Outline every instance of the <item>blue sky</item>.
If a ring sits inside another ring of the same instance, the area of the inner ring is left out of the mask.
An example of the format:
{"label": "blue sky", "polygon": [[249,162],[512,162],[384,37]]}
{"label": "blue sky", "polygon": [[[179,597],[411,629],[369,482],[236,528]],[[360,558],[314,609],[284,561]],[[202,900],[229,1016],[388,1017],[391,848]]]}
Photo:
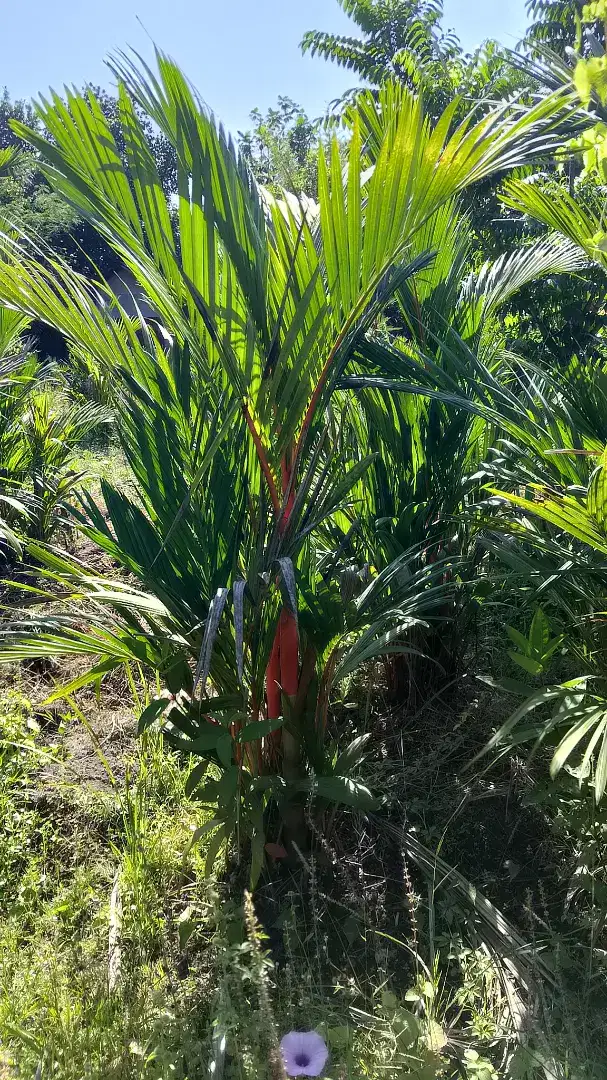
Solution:
{"label": "blue sky", "polygon": [[[52,86],[59,90],[64,83],[82,84],[88,81],[109,85],[110,79],[102,59],[112,49],[131,46],[149,58],[151,37],[180,63],[204,97],[233,132],[247,126],[248,111],[256,105],[264,109],[275,103],[278,94],[285,94],[304,105],[312,117],[322,113],[327,103],[356,82],[349,73],[321,60],[301,56],[298,45],[305,29],[320,28],[339,33],[347,32],[350,23],[334,0],[113,0],[0,0],[0,22],[3,44],[0,66],[0,86],[7,85],[12,97],[30,97]],[[445,0],[445,25],[454,28],[467,49],[491,35],[513,46],[526,26],[525,0]]]}

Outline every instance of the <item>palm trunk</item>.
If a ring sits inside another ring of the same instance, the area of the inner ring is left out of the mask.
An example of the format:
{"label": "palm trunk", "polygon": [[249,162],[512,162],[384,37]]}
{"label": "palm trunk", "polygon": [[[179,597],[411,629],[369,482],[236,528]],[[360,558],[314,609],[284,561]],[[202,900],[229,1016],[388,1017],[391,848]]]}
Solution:
{"label": "palm trunk", "polygon": [[[300,686],[298,627],[295,613],[282,606],[266,673],[266,699],[268,719],[276,719],[286,713],[287,725],[295,720],[294,708]],[[282,774],[289,785],[294,785],[303,778],[301,767],[301,744],[297,732],[287,727],[282,728],[278,736],[282,752]],[[283,819],[286,840],[289,847],[294,843],[301,847],[306,841],[305,813],[303,803],[291,799],[284,808]],[[283,498],[288,495],[282,516],[282,531],[286,529],[296,493],[291,485],[290,459],[286,454],[281,463],[281,474]]]}

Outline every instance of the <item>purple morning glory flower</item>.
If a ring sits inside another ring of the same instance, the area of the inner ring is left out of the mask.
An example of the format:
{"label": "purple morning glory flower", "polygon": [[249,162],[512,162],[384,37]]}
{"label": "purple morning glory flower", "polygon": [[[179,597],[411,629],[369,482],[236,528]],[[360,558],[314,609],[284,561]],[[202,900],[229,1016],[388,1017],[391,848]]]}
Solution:
{"label": "purple morning glory flower", "polygon": [[315,1031],[302,1032],[292,1031],[284,1035],[280,1047],[286,1071],[290,1077],[304,1076],[311,1077],[317,1077],[322,1073],[328,1057],[328,1050],[324,1039]]}

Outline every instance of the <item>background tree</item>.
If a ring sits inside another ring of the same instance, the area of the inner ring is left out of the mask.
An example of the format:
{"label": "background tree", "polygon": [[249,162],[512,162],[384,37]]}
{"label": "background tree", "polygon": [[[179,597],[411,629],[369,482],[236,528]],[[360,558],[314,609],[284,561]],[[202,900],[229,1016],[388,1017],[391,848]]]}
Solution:
{"label": "background tree", "polygon": [[[165,194],[169,197],[177,191],[177,167],[175,150],[163,134],[152,123],[138,107],[136,109],[137,118],[153,155],[161,184]],[[121,157],[127,168],[127,172],[129,176],[124,134],[120,119],[120,107],[117,97],[103,88],[90,84],[83,89],[86,94],[92,93],[97,100],[104,116],[108,123]]]}
{"label": "background tree", "polygon": [[39,237],[63,255],[67,255],[65,237],[78,223],[79,215],[60,197],[54,193],[39,169],[36,156],[15,133],[12,126],[13,121],[24,123],[39,131],[41,126],[32,105],[22,100],[12,101],[6,87],[0,100],[0,148],[13,148],[18,151],[0,178],[0,216],[18,227],[22,226]]}
{"label": "background tree", "polygon": [[427,110],[433,118],[440,114],[456,93],[466,100],[465,112],[469,102],[490,97],[497,101],[510,93],[519,80],[502,47],[492,40],[485,43],[471,55],[465,55],[454,31],[442,27],[443,0],[337,0],[361,31],[361,36],[336,35],[317,30],[307,31],[301,43],[302,51],[321,56],[353,71],[365,82],[377,87],[387,79],[395,79],[423,93]]}
{"label": "background tree", "polygon": [[287,189],[297,193],[302,192],[313,197],[317,194],[316,169],[318,133],[319,124],[310,120],[303,108],[286,96],[279,96],[277,106],[269,109],[265,115],[256,107],[250,114],[252,128],[238,134],[242,154],[258,181],[272,190]]}
{"label": "background tree", "polygon": [[[87,276],[92,275],[94,266],[106,276],[123,265],[117,255],[80,212],[63,197],[54,192],[41,169],[37,154],[19,138],[12,125],[21,122],[40,134],[43,127],[34,105],[22,100],[12,100],[6,87],[0,100],[0,149],[12,147],[20,151],[0,177],[0,220],[7,226],[39,238],[44,248]],[[176,155],[168,140],[155,128],[148,118],[138,113],[138,118],[154,158],[164,193],[169,198],[176,190]],[[125,142],[121,125],[118,98],[99,87],[87,86],[83,94],[93,93],[108,124],[122,159],[126,161]],[[39,322],[33,322],[30,332],[40,355],[67,360],[67,350],[63,337],[51,328]]]}
{"label": "background tree", "polygon": [[[9,171],[0,181],[0,215],[9,223],[36,235],[57,254],[83,273],[90,272],[91,261],[106,274],[120,264],[108,246],[88,224],[81,214],[53,191],[40,168],[37,155],[25,145],[13,129],[13,123],[23,123],[40,133],[42,126],[34,106],[22,100],[12,101],[6,87],[0,102],[0,148],[12,146],[20,150]],[[156,130],[147,118],[139,117],[145,136],[152,151],[164,192],[168,197],[176,191],[176,165],[175,152],[161,133]],[[100,87],[84,87],[84,93],[93,92],[116,140],[121,157],[125,158],[125,144],[119,120],[119,104],[116,97]]]}
{"label": "background tree", "polygon": [[576,37],[576,21],[581,15],[584,0],[527,0],[527,14],[533,20],[525,35],[525,43],[528,49],[538,44],[549,48],[564,59],[566,50],[571,47]]}
{"label": "background tree", "polygon": [[453,32],[443,32],[440,23],[443,13],[442,0],[338,0],[341,6],[363,33],[361,37],[335,35],[320,31],[307,31],[302,41],[302,51],[317,54],[353,71],[369,83],[379,86],[388,76],[409,83],[412,76],[410,66],[412,60],[425,64],[434,60],[449,60],[460,52],[459,41]]}
{"label": "background tree", "polygon": [[0,98],[0,149],[11,147],[23,146],[22,141],[14,132],[11,125],[13,119],[38,129],[39,124],[32,105],[24,100],[12,100],[6,86]]}

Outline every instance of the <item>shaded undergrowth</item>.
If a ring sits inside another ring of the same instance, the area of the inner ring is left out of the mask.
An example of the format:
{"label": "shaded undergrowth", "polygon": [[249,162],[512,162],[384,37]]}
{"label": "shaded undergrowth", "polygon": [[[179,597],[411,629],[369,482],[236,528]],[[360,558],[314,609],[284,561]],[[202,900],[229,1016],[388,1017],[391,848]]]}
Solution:
{"label": "shaded undergrowth", "polygon": [[[170,753],[153,730],[138,744],[124,687],[109,688],[107,711],[90,696],[50,715],[30,702],[47,692],[30,671],[23,693],[23,674],[7,686],[1,719],[0,890],[3,918],[0,933],[0,1048],[6,1077],[195,1079],[213,1067],[236,1077],[272,1074],[268,1031],[315,1026],[332,1050],[329,1076],[494,1077],[603,1076],[600,1016],[604,991],[601,848],[595,850],[596,873],[581,872],[572,814],[583,815],[583,793],[541,782],[543,763],[534,771],[510,756],[489,773],[468,768],[495,718],[496,699],[470,681],[458,691],[456,712],[437,703],[409,718],[386,714],[380,702],[366,713],[376,748],[368,763],[368,784],[386,797],[382,813],[366,816],[349,811],[311,819],[311,843],[295,869],[270,858],[255,900],[261,930],[247,934],[243,909],[244,875],[230,860],[218,880],[205,877],[205,841],[191,842],[207,813],[184,793],[188,764]],[[475,892],[454,876],[479,887],[505,913],[496,936],[488,932]],[[367,699],[366,688],[352,686],[339,722]],[[523,970],[511,948],[510,931],[528,941]],[[265,979],[273,1018],[263,1017]],[[554,1062],[555,1071],[542,1074],[540,1061]]]}

